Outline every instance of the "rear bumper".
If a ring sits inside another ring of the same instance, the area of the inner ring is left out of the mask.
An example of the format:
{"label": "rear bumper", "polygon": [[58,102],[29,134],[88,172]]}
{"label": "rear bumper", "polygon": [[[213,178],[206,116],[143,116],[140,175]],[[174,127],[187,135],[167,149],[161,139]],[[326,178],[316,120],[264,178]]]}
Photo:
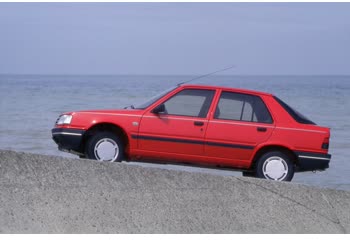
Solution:
{"label": "rear bumper", "polygon": [[297,156],[298,160],[298,171],[309,171],[324,170],[328,168],[329,168],[329,163],[331,158],[331,154],[324,154],[308,152],[295,152]]}
{"label": "rear bumper", "polygon": [[85,132],[84,130],[76,129],[59,128],[55,128],[51,130],[52,132],[52,137],[55,142],[60,150],[69,151],[81,152],[81,144],[83,135]]}

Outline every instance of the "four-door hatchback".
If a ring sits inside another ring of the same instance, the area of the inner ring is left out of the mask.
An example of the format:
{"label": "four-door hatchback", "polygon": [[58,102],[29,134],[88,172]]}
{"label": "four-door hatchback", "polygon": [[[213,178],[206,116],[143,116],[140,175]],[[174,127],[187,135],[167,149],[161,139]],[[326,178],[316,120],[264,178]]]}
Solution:
{"label": "four-door hatchback", "polygon": [[242,171],[243,175],[282,181],[290,181],[293,177],[295,171],[307,171],[324,170],[328,167],[331,156],[328,152],[330,129],[317,125],[271,94],[247,90],[220,87],[197,85],[181,85],[153,98],[141,105],[121,110],[102,110],[71,112],[61,115],[52,130],[53,138],[60,150],[71,152],[86,158],[112,162],[124,160],[166,163],[187,164],[199,166],[231,168]]}

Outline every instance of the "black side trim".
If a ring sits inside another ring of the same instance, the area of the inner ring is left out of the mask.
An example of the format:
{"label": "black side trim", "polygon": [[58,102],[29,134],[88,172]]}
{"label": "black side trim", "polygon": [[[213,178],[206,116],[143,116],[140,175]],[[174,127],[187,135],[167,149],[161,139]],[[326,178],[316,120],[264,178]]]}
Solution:
{"label": "black side trim", "polygon": [[205,142],[206,145],[213,146],[225,147],[232,148],[248,149],[251,150],[249,149],[254,149],[254,147],[253,146],[243,145],[233,144],[229,144],[214,142]]}
{"label": "black side trim", "polygon": [[156,141],[175,142],[179,143],[198,144],[205,144],[211,146],[215,146],[232,148],[249,149],[249,150],[254,149],[254,146],[245,145],[231,144],[222,143],[216,142],[212,142],[196,140],[178,139],[161,137],[157,137],[140,135],[131,135],[133,139],[153,140]]}
{"label": "black side trim", "polygon": [[137,135],[132,135],[132,138],[136,139],[151,140],[157,141],[174,142],[182,143],[197,144],[204,144],[204,141],[195,140],[177,139],[172,138],[156,137],[147,136]]}

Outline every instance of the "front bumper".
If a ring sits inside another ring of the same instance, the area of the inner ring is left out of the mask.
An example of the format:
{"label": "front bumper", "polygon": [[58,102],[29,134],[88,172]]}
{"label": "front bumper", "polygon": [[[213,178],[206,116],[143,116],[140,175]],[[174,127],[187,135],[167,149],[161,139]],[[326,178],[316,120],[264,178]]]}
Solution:
{"label": "front bumper", "polygon": [[329,163],[331,158],[331,154],[324,154],[308,152],[295,152],[297,156],[298,160],[298,171],[309,171],[324,170],[328,168],[329,168]]}
{"label": "front bumper", "polygon": [[52,137],[55,142],[60,150],[67,151],[81,152],[81,144],[84,132],[86,131],[78,129],[58,128],[54,128],[50,131],[52,131]]}

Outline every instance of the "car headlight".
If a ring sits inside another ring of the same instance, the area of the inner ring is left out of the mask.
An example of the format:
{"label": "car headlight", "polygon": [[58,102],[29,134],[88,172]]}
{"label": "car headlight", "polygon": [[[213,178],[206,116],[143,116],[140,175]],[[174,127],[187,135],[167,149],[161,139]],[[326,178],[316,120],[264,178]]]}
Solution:
{"label": "car headlight", "polygon": [[72,115],[62,115],[57,119],[56,123],[57,125],[64,124],[70,124],[72,119]]}

